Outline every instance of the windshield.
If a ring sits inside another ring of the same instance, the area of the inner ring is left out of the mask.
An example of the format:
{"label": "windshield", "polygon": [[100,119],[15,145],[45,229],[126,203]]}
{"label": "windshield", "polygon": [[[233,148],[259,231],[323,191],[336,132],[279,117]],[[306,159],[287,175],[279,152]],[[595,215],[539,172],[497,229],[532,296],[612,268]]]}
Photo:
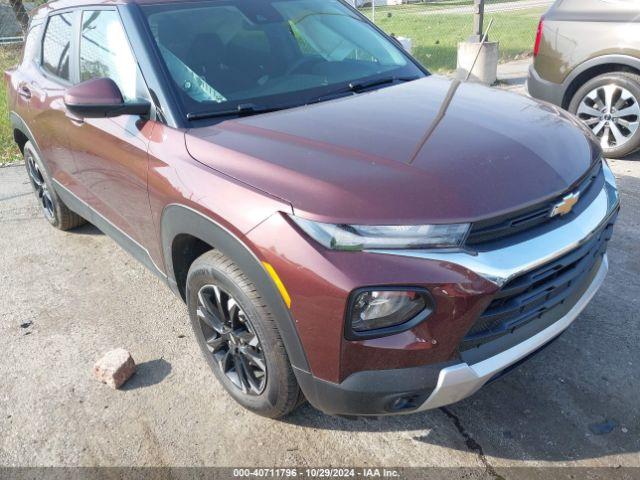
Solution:
{"label": "windshield", "polygon": [[[355,82],[387,78],[409,79],[425,75],[401,50],[356,13],[337,0],[213,0],[209,1],[146,5],[142,7],[162,59],[178,93],[184,112],[194,118],[201,114],[232,111],[251,105],[263,110],[303,104],[318,100]],[[392,84],[371,82],[371,86]]]}

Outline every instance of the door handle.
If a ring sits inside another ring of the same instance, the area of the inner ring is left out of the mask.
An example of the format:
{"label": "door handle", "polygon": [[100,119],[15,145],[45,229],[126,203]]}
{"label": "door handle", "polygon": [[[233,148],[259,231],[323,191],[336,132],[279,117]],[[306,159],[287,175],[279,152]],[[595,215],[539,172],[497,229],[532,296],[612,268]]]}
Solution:
{"label": "door handle", "polygon": [[26,84],[21,84],[18,89],[18,92],[19,96],[27,100],[31,99],[32,95],[32,91],[31,90]]}

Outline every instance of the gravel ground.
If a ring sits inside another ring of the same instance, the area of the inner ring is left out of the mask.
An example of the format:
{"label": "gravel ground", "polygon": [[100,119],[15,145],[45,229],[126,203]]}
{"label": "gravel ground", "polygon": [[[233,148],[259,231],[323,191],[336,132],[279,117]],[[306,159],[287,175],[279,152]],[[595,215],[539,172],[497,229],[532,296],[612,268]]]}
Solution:
{"label": "gravel ground", "polygon": [[[611,273],[599,293],[573,326],[547,350],[500,381],[488,386],[471,398],[445,409],[400,417],[350,420],[325,416],[306,405],[285,421],[272,421],[248,413],[231,401],[210,375],[192,336],[184,305],[150,273],[91,225],[70,233],[55,231],[40,215],[22,165],[0,168],[0,278],[3,290],[0,300],[0,466],[337,466],[472,466],[483,476],[498,478],[507,466],[640,466],[639,342],[640,276],[638,237],[640,218],[640,156],[628,160],[612,162],[622,192],[623,208],[610,249]],[[130,349],[140,369],[121,392],[112,390],[91,378],[91,366],[105,351],[121,346]]]}

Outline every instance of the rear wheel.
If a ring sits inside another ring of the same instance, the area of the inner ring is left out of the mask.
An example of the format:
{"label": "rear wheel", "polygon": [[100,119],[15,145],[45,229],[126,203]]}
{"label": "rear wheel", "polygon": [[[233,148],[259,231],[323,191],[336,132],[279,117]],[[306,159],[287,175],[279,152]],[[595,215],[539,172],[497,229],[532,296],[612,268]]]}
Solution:
{"label": "rear wheel", "polygon": [[640,147],[640,76],[628,73],[611,73],[599,76],[589,81],[576,92],[569,106],[569,111],[577,115],[593,132],[600,141],[605,157],[618,158],[631,154]]}
{"label": "rear wheel", "polygon": [[27,142],[24,147],[24,154],[25,164],[30,181],[44,216],[51,225],[61,230],[70,230],[87,222],[84,219],[68,208],[57,195],[53,187],[52,181],[47,172],[42,161],[31,143]]}
{"label": "rear wheel", "polygon": [[273,316],[253,284],[246,277],[237,265],[218,251],[212,250],[195,260],[189,271],[187,279],[187,303],[193,329],[204,356],[217,379],[234,399],[244,407],[258,414],[272,418],[277,418],[287,415],[301,402],[302,396]]}

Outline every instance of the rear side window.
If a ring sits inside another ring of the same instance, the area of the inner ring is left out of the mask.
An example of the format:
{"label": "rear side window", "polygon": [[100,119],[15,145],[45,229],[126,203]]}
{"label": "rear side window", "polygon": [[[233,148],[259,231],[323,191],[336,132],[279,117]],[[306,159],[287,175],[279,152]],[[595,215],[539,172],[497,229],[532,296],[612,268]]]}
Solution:
{"label": "rear side window", "polygon": [[64,13],[51,16],[48,23],[43,42],[42,59],[42,68],[49,73],[55,76],[68,81],[70,80],[70,58],[71,42],[73,26],[73,13]]}
{"label": "rear side window", "polygon": [[41,21],[37,23],[32,21],[29,27],[29,31],[26,37],[23,52],[23,62],[33,61],[37,61],[38,53],[40,50],[41,33],[43,28],[43,25]]}
{"label": "rear side window", "polygon": [[142,97],[146,97],[146,90],[134,56],[129,45],[127,37],[117,12],[112,10],[83,11],[82,18],[82,27],[80,41],[80,80],[83,81],[95,78],[110,78],[117,84],[126,100],[131,100]]}

